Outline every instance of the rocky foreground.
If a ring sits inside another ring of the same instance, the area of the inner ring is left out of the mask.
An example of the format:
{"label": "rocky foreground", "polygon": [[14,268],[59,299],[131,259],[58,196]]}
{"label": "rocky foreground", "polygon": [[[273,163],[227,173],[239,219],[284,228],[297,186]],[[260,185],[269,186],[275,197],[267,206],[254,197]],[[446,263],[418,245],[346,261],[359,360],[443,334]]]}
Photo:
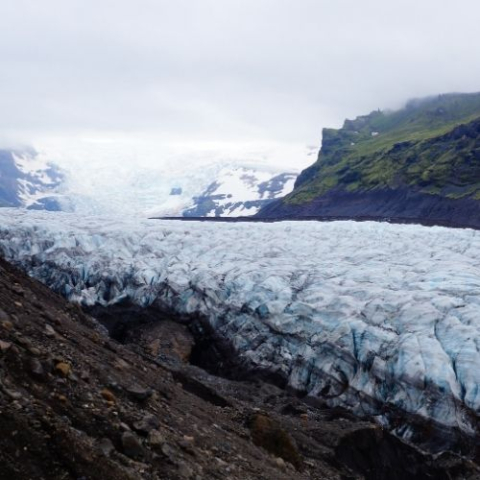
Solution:
{"label": "rocky foreground", "polygon": [[127,344],[123,345],[109,338],[99,324],[37,282],[28,278],[4,261],[0,260],[0,452],[0,479],[7,479],[261,479],[427,479],[480,478],[477,464],[447,453],[431,457],[403,443],[377,426],[357,419],[341,410],[310,405],[267,383],[231,381],[212,376],[187,362],[191,350],[190,334],[179,325],[164,318],[152,327],[147,325],[126,337]]}

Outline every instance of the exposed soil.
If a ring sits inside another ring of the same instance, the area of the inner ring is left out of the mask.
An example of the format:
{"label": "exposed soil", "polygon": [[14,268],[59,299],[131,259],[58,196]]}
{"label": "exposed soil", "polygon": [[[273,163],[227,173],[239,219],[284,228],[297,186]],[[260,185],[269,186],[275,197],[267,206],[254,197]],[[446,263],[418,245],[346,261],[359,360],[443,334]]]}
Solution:
{"label": "exposed soil", "polygon": [[123,344],[111,338],[96,321],[0,259],[0,438],[0,479],[163,479],[281,480],[294,479],[478,479],[480,474],[474,463],[451,454],[432,457],[402,442],[372,423],[358,420],[345,411],[313,406],[266,382],[233,381],[214,376],[187,362],[195,352],[191,334],[179,324],[164,318],[153,324],[146,321],[137,329],[126,328],[119,337]]}

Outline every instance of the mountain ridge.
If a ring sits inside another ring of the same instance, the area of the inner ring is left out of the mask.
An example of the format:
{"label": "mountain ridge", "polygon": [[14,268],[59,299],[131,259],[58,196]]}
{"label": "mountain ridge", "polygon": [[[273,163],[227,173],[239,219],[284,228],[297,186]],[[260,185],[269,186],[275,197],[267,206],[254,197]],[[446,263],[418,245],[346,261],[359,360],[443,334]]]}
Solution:
{"label": "mountain ridge", "polygon": [[60,204],[57,199],[57,190],[63,180],[63,174],[55,165],[41,161],[35,149],[25,148],[21,150],[14,150],[0,149],[0,207],[24,207],[32,209],[61,210]]}
{"label": "mountain ridge", "polygon": [[72,165],[61,167],[47,160],[47,154],[39,155],[32,147],[19,150],[0,149],[0,207],[16,207],[39,210],[65,211],[69,212],[133,214],[140,216],[164,215],[169,216],[232,217],[254,214],[271,201],[284,195],[291,191],[298,172],[285,172],[272,165],[249,162],[212,163],[203,167],[190,168],[181,175],[176,172],[151,169],[145,172],[133,165],[122,172],[116,180],[111,180],[110,169],[105,176],[105,170],[92,171],[89,175],[76,179],[77,172]]}
{"label": "mountain ridge", "polygon": [[475,216],[480,210],[480,94],[448,94],[409,102],[403,109],[393,112],[378,111],[346,121],[341,129],[324,129],[322,145],[317,162],[303,171],[299,176],[292,193],[259,211],[259,217],[320,216],[330,215],[351,218],[365,216],[433,219],[440,222],[460,221],[467,226],[478,226]]}
{"label": "mountain ridge", "polygon": [[267,205],[272,201],[288,193],[293,187],[297,174],[293,173],[268,172],[258,168],[254,169],[240,166],[227,171],[223,168],[202,194],[193,198],[193,204],[182,212],[182,217],[235,217],[255,214],[263,207]]}

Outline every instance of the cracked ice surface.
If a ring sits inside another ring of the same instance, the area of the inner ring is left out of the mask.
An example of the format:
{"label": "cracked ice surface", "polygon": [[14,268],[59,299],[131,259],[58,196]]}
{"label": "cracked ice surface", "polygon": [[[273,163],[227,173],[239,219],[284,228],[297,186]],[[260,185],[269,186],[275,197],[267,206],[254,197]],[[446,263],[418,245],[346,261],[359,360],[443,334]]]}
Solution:
{"label": "cracked ice surface", "polygon": [[382,413],[385,403],[469,432],[473,429],[468,411],[480,412],[480,232],[434,227],[346,222],[298,222],[233,224],[165,221],[79,216],[72,214],[0,209],[0,248],[7,258],[21,264],[30,274],[71,299],[87,305],[116,303],[127,298],[144,307],[154,303],[182,314],[201,313],[221,336],[228,338],[241,356],[253,364],[284,375],[291,386],[311,394],[324,396],[331,405],[342,405],[357,412]]}

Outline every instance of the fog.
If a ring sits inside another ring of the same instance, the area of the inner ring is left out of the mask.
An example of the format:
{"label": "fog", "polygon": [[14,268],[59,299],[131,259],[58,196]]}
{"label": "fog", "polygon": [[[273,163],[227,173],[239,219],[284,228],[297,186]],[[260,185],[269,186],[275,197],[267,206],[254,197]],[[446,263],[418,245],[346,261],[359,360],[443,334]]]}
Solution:
{"label": "fog", "polygon": [[[229,151],[240,157],[245,150],[278,151],[287,145],[299,149],[319,144],[323,126],[339,127],[344,120],[380,108],[397,108],[410,98],[454,91],[480,91],[480,63],[478,59],[480,4],[475,0],[446,1],[314,0],[141,0],[137,2],[122,0],[19,0],[0,3],[0,141],[5,143],[21,142],[44,148],[62,145],[67,154],[70,141],[96,153],[98,144],[128,140],[129,149],[146,149],[145,145],[171,146],[192,151],[214,145],[217,152]],[[306,155],[292,160],[294,168],[310,163]]]}

